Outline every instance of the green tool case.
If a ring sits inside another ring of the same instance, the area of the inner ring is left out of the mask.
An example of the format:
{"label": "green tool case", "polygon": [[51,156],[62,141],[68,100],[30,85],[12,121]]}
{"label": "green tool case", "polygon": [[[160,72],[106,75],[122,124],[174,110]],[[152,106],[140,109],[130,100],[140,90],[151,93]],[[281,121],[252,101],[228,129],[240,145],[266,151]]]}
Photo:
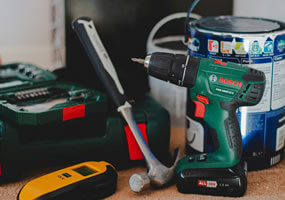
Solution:
{"label": "green tool case", "polygon": [[[7,65],[0,66],[0,182],[17,178],[22,171],[41,166],[54,166],[54,164],[70,164],[90,160],[104,160],[113,164],[118,168],[124,168],[143,162],[143,157],[134,140],[126,124],[110,103],[106,94],[77,84],[57,82],[54,74],[29,64],[19,63],[15,63]],[[169,147],[170,127],[169,114],[163,107],[150,97],[146,96],[133,104],[135,118],[151,149],[159,159],[164,160],[168,157]]]}
{"label": "green tool case", "polygon": [[36,126],[55,122],[68,120],[71,118],[86,117],[94,113],[107,111],[106,95],[95,90],[89,89],[79,85],[63,83],[59,83],[55,81],[55,75],[30,64],[13,63],[15,64],[12,64],[1,66],[0,70],[0,116],[1,116],[19,125],[32,125]]}

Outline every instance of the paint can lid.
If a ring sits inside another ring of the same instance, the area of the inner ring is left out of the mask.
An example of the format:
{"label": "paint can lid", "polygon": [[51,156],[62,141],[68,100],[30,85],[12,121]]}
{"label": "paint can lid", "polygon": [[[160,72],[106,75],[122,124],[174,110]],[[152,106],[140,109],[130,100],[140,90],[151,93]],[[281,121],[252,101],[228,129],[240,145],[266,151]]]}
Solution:
{"label": "paint can lid", "polygon": [[266,33],[281,30],[285,28],[284,24],[278,21],[260,18],[241,17],[229,16],[220,16],[216,17],[208,17],[193,21],[190,25],[198,28],[210,31],[218,32],[239,33]]}

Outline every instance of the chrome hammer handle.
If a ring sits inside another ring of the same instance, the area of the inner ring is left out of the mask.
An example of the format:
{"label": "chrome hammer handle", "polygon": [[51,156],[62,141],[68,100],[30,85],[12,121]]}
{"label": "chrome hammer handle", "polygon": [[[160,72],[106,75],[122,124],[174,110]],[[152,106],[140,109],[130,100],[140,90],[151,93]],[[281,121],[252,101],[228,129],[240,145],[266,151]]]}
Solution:
{"label": "chrome hammer handle", "polygon": [[[179,156],[179,151],[174,164],[171,168],[169,168],[160,163],[154,155],[150,150],[137,126],[132,113],[132,107],[127,100],[127,98],[121,85],[114,67],[104,47],[96,30],[93,22],[90,18],[86,17],[81,17],[72,22],[73,27],[79,38],[91,62],[93,67],[100,79],[103,84],[109,95],[117,106],[117,111],[120,112],[123,117],[129,126],[143,154],[146,161],[148,170],[148,174],[143,177],[147,177],[148,181],[159,186],[166,184],[174,175],[175,168],[178,162]],[[146,184],[141,182],[136,179],[132,179],[130,186],[131,186],[132,190],[138,192],[144,189]]]}
{"label": "chrome hammer handle", "polygon": [[117,111],[121,113],[121,114],[126,121],[130,128],[144,156],[147,161],[148,166],[152,167],[152,164],[160,163],[155,157],[150,150],[137,126],[132,113],[132,106],[128,103],[127,98],[121,85],[114,67],[109,57],[107,52],[104,47],[96,30],[95,26],[93,22],[90,18],[86,17],[80,17],[73,22],[72,25],[85,49],[94,69],[98,74],[108,93],[111,97],[115,103],[117,107]]}
{"label": "chrome hammer handle", "polygon": [[86,17],[80,17],[72,22],[72,26],[79,38],[87,54],[89,59],[91,62],[92,66],[109,95],[112,99],[117,107],[123,106],[127,100],[127,98],[122,87],[118,77],[114,66],[96,30],[95,26],[93,22],[90,18]]}

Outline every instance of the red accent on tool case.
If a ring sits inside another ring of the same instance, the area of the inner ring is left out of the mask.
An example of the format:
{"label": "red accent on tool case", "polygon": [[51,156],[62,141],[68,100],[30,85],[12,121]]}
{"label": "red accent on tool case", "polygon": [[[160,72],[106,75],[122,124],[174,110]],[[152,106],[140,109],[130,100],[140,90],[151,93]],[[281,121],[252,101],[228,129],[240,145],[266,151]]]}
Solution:
{"label": "red accent on tool case", "polygon": [[[129,127],[130,126],[124,126],[124,128],[126,135],[128,144],[129,154],[130,160],[139,160],[144,158],[144,157],[133,135]],[[147,144],[148,144],[147,136],[146,131],[146,124],[137,124],[137,125],[141,132]]]}
{"label": "red accent on tool case", "polygon": [[2,174],[2,167],[0,162],[0,177]]}
{"label": "red accent on tool case", "polygon": [[85,117],[85,105],[83,104],[78,105],[69,107],[67,107],[63,108],[63,112],[62,119],[64,121],[71,120],[69,119],[81,118]]}

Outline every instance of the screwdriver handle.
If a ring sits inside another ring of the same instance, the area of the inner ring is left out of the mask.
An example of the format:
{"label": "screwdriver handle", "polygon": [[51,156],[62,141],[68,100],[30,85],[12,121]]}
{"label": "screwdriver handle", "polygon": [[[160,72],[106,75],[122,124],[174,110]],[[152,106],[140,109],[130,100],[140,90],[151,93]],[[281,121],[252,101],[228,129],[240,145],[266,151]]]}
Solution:
{"label": "screwdriver handle", "polygon": [[91,18],[87,17],[79,17],[72,22],[72,27],[77,34],[91,62],[93,67],[108,93],[112,99],[115,103],[117,107],[119,107],[125,104],[127,100],[127,98],[121,85],[118,78],[117,74],[108,54],[103,45],[97,32],[93,22]]}

